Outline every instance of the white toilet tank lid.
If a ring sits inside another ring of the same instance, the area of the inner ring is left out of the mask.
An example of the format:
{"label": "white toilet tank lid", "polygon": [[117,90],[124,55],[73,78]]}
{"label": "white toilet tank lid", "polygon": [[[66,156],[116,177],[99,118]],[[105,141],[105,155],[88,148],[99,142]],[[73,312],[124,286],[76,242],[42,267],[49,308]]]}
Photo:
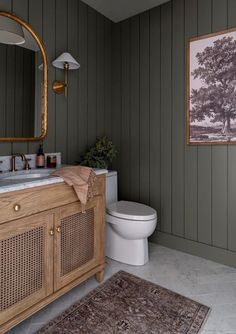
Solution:
{"label": "white toilet tank lid", "polygon": [[146,205],[134,202],[126,201],[119,201],[108,205],[106,210],[108,214],[109,214],[116,217],[131,220],[138,220],[142,221],[156,219],[157,215],[156,211],[152,208]]}

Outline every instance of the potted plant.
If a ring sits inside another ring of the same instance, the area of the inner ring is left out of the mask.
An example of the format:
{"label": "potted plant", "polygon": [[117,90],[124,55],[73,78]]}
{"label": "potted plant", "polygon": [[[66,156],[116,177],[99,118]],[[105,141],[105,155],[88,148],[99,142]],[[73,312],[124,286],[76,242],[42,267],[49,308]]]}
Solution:
{"label": "potted plant", "polygon": [[117,151],[114,145],[111,140],[110,140],[105,136],[102,137],[97,139],[97,140],[94,145],[90,147],[87,151],[80,156],[79,164],[85,166],[87,166],[93,168],[102,168],[107,169],[109,168],[111,164],[113,159],[116,157]]}

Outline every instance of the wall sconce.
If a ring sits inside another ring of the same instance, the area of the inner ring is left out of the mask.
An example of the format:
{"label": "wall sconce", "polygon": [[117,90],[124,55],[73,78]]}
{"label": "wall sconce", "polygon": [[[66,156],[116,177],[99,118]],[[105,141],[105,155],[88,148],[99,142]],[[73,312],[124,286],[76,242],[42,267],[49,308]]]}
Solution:
{"label": "wall sconce", "polygon": [[62,94],[64,92],[66,97],[67,97],[68,91],[68,70],[75,70],[79,68],[81,66],[80,65],[72,56],[72,55],[66,52],[64,53],[63,53],[57,58],[52,62],[52,64],[55,68],[64,69],[65,75],[65,81],[64,83],[60,81],[56,80],[53,84],[53,88],[54,92],[58,94]]}
{"label": "wall sconce", "polygon": [[9,18],[4,16],[0,16],[0,42],[5,44],[14,45],[19,45],[25,43],[25,38],[22,26],[17,22],[12,19]]}

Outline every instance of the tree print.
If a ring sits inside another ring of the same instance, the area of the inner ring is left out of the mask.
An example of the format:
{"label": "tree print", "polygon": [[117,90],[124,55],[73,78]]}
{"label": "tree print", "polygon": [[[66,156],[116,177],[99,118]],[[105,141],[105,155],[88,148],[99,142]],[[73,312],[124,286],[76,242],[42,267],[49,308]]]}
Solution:
{"label": "tree print", "polygon": [[231,121],[236,119],[236,41],[231,35],[214,41],[213,46],[206,47],[203,51],[196,54],[197,61],[199,66],[190,73],[194,79],[199,78],[203,85],[198,89],[192,89],[190,99],[192,106],[190,114],[190,122],[199,121],[204,121],[207,117],[213,123],[222,122],[221,133],[226,136],[231,136]]}

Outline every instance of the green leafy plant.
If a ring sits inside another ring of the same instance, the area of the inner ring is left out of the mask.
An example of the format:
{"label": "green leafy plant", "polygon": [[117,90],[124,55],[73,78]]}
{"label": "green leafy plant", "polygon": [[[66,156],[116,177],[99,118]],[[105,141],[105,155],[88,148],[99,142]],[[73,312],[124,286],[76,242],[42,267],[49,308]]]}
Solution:
{"label": "green leafy plant", "polygon": [[109,140],[105,135],[104,137],[98,138],[94,145],[95,146],[90,147],[86,152],[81,155],[79,163],[80,165],[87,166],[93,168],[103,168],[108,169],[113,159],[116,157],[117,151],[114,145],[111,140]]}

